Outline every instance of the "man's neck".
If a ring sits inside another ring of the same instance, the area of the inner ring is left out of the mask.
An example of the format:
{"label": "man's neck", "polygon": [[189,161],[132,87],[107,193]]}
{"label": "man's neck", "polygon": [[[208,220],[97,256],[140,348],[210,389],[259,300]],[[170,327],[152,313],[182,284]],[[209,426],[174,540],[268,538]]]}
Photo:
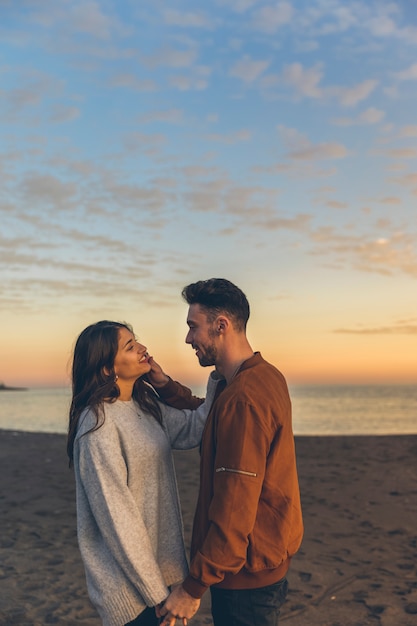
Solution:
{"label": "man's neck", "polygon": [[252,357],[254,353],[252,349],[248,343],[244,348],[240,350],[233,354],[228,355],[228,357],[224,359],[223,363],[219,364],[218,370],[225,378],[228,385],[235,377],[241,366],[245,361]]}

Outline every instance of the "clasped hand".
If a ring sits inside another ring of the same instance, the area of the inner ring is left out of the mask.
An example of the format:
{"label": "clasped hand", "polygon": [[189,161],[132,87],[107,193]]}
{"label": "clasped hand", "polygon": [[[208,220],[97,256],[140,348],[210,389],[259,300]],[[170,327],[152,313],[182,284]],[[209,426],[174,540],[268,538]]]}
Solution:
{"label": "clasped hand", "polygon": [[173,589],[165,602],[157,607],[156,610],[157,616],[161,618],[161,626],[175,626],[176,620],[181,619],[184,626],[187,626],[187,620],[194,616],[200,605],[200,600],[192,597],[183,589],[182,585],[176,585]]}

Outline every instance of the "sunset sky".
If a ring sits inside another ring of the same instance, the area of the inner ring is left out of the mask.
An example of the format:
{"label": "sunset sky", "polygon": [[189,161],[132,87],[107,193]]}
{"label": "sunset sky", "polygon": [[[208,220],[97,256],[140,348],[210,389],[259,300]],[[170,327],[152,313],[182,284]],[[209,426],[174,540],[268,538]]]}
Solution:
{"label": "sunset sky", "polygon": [[127,320],[169,374],[193,386],[205,380],[208,372],[201,369],[191,348],[184,344],[187,308],[179,293],[187,283],[214,276],[230,278],[246,292],[252,309],[248,330],[252,346],[281,369],[290,383],[417,382],[417,2],[314,0],[279,2],[260,0],[0,0],[0,248],[1,268],[0,311],[0,381],[31,386],[68,384],[68,366],[75,338],[85,326],[100,319]]}

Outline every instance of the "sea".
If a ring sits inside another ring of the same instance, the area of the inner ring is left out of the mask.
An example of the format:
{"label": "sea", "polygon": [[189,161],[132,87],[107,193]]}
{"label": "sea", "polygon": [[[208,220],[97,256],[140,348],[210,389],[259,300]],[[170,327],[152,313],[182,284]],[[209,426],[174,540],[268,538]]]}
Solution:
{"label": "sea", "polygon": [[[417,434],[417,385],[295,385],[290,387],[293,410],[293,427],[295,435],[368,435]],[[68,415],[71,394],[69,388],[32,388],[25,390],[8,390],[0,391],[0,429],[34,432],[65,433],[67,429]],[[195,389],[194,394],[203,395],[205,391]]]}

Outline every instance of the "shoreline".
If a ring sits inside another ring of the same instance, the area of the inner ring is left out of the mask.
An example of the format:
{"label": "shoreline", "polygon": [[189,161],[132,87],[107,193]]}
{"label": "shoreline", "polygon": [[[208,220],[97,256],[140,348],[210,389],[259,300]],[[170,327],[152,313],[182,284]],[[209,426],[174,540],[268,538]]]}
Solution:
{"label": "shoreline", "polygon": [[[319,435],[295,436],[305,528],[304,540],[299,552],[293,559],[288,577],[290,590],[279,621],[294,626],[361,626],[380,624],[384,626],[411,626],[417,622],[417,435]],[[46,624],[100,626],[100,622],[87,596],[82,565],[76,540],[75,490],[72,472],[68,467],[65,451],[65,435],[0,429],[1,493],[2,534],[0,538],[0,624],[27,626],[42,626]],[[185,538],[188,546],[198,485],[198,450],[176,453],[175,458],[184,519]],[[200,611],[190,622],[190,626],[210,626],[209,594],[205,594]]]}

